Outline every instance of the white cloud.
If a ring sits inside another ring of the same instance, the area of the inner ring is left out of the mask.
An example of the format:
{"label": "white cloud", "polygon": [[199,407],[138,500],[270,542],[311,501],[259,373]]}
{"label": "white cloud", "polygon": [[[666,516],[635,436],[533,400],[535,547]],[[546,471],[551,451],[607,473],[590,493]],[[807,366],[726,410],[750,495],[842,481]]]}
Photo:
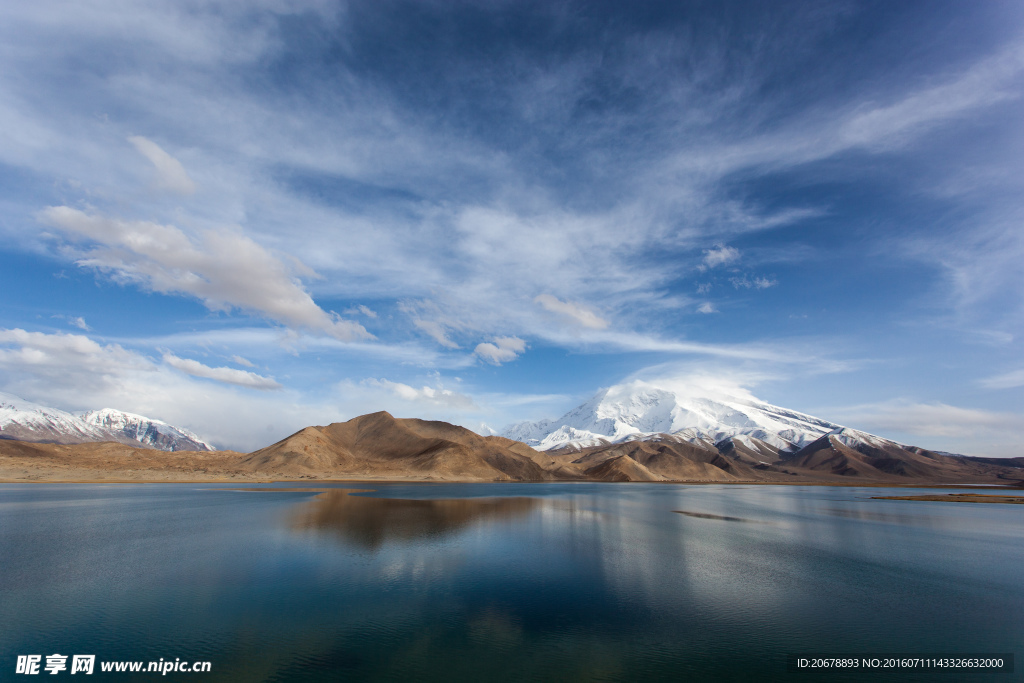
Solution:
{"label": "white cloud", "polygon": [[443,355],[436,350],[414,343],[389,344],[374,342],[345,342],[326,336],[300,333],[284,328],[256,327],[232,327],[154,336],[111,339],[120,343],[144,346],[151,348],[199,348],[208,349],[218,345],[226,349],[244,350],[250,354],[274,353],[282,349],[292,355],[302,351],[326,351],[341,354],[346,358],[361,359],[377,359],[402,365],[440,367],[451,361],[460,367],[468,365],[463,358],[454,359]]}
{"label": "white cloud", "polygon": [[997,457],[1017,455],[1020,435],[1024,428],[1024,415],[954,406],[940,402],[922,403],[904,399],[893,399],[875,403],[836,408],[823,409],[821,416],[849,426],[912,445],[973,455],[989,455]]}
{"label": "white cloud", "polygon": [[707,268],[711,268],[733,262],[739,258],[740,254],[739,250],[735,248],[722,245],[719,245],[710,250],[705,250],[703,261]]}
{"label": "white cloud", "polygon": [[649,367],[633,373],[618,384],[627,385],[643,384],[671,391],[683,396],[722,398],[746,401],[757,400],[751,392],[750,388],[777,376],[761,367],[746,368],[736,365],[678,362],[673,362]]}
{"label": "white cloud", "polygon": [[525,341],[516,337],[498,337],[491,342],[478,344],[474,351],[477,356],[493,364],[497,365],[514,360],[525,351],[526,347]]}
{"label": "white cloud", "polygon": [[[751,364],[759,368],[753,375],[764,376],[768,367],[775,369],[774,377],[793,377],[795,373],[825,374],[847,372],[856,367],[855,363],[823,356],[818,347],[793,339],[775,343],[713,344],[677,339],[668,339],[628,332],[603,332],[592,335],[587,344],[592,348],[677,354],[688,358],[661,367],[666,376],[684,373],[678,368],[690,368],[694,364],[707,367],[713,361],[728,360],[728,365],[716,362],[716,371],[720,374],[730,374],[736,369],[742,369],[744,376],[754,376],[745,368]],[[557,340],[567,345],[572,342],[572,338],[567,336]],[[694,374],[693,369],[687,369],[685,374]]]}
{"label": "white cloud", "polygon": [[128,138],[138,151],[152,163],[156,170],[156,183],[159,188],[182,195],[190,195],[194,193],[196,188],[194,183],[178,160],[169,154],[154,142],[142,136],[133,136]]}
{"label": "white cloud", "polygon": [[716,308],[709,302],[704,302],[698,307],[697,311],[700,313],[709,314],[718,312]]}
{"label": "white cloud", "polygon": [[151,361],[116,344],[103,346],[86,336],[77,334],[28,332],[22,329],[6,329],[0,331],[0,368],[7,376],[18,376],[30,387],[36,384],[44,386],[54,382],[69,384],[83,384],[91,382],[100,387],[112,382],[125,371],[148,372],[154,368]]}
{"label": "white cloud", "polygon": [[340,413],[351,417],[380,410],[387,410],[397,417],[415,417],[423,419],[437,419],[475,429],[482,423],[503,425],[524,419],[528,415],[541,415],[550,412],[563,412],[572,398],[564,395],[536,394],[478,393],[460,385],[457,390],[446,387],[440,375],[436,373],[422,380],[401,382],[382,378],[371,378],[360,381],[346,380],[336,384],[337,403]]}
{"label": "white cloud", "polygon": [[841,409],[841,415],[846,422],[859,429],[904,432],[922,436],[978,436],[992,429],[1015,429],[1024,428],[1024,417],[1013,414],[957,407],[942,403],[919,403],[906,400],[897,399],[878,403],[859,405]]}
{"label": "white cloud", "polygon": [[730,281],[736,289],[744,288],[748,289],[752,288],[760,290],[769,288],[778,284],[777,281],[762,277],[756,277],[752,280],[745,275],[741,277],[730,278]]}
{"label": "white cloud", "polygon": [[440,386],[432,387],[426,385],[418,389],[410,385],[381,378],[363,380],[360,385],[367,387],[384,389],[394,396],[406,402],[437,407],[463,409],[471,409],[477,407],[469,396]]}
{"label": "white cloud", "polygon": [[198,245],[177,227],[142,221],[125,221],[92,215],[64,206],[46,208],[40,215],[43,221],[75,237],[83,237],[100,245],[81,254],[78,264],[113,273],[119,280],[134,282],[161,293],[181,293],[196,296],[211,310],[241,309],[262,314],[278,322],[323,333],[343,341],[372,338],[361,325],[326,312],[317,305],[279,259],[238,230],[207,231]]}
{"label": "white cloud", "polygon": [[452,341],[448,336],[445,327],[440,323],[435,321],[420,319],[414,319],[414,325],[436,341],[442,346],[451,349],[458,349],[459,345]]}
{"label": "white cloud", "polygon": [[231,358],[232,361],[237,364],[246,367],[255,367],[255,364],[243,357],[238,355],[233,355]]}
{"label": "white cloud", "polygon": [[609,322],[603,319],[590,309],[580,304],[569,301],[563,301],[549,294],[542,294],[535,297],[534,301],[546,310],[557,314],[577,324],[587,328],[600,330],[608,327]]}
{"label": "white cloud", "polygon": [[1024,67],[1024,45],[1014,44],[1011,48],[979,62],[970,68],[943,83],[909,93],[901,99],[886,105],[862,108],[854,112],[841,125],[836,144],[844,146],[861,146],[885,149],[904,145],[911,135],[945,120],[966,115],[968,111],[1018,97],[1019,93],[1010,85]]}
{"label": "white cloud", "polygon": [[1019,96],[1013,82],[1024,68],[1024,45],[1011,42],[1008,47],[960,71],[933,78],[923,87],[912,87],[903,82],[895,83],[890,93],[862,94],[845,106],[835,105],[825,108],[813,108],[792,124],[767,133],[735,141],[709,145],[703,149],[685,149],[652,172],[659,174],[676,172],[686,175],[698,174],[708,178],[722,178],[741,169],[758,167],[764,169],[789,168],[829,158],[855,148],[880,153],[900,149],[942,124],[984,108]]}
{"label": "white cloud", "polygon": [[363,305],[359,305],[348,309],[344,312],[348,315],[354,315],[361,314],[373,319],[378,318],[378,314],[367,306]]}
{"label": "white cloud", "polygon": [[163,354],[163,362],[172,367],[193,376],[202,378],[211,379],[229,384],[261,390],[281,389],[281,385],[273,379],[259,375],[255,373],[226,367],[213,368],[191,359],[180,358],[168,352]]}
{"label": "white cloud", "polygon": [[70,325],[84,331],[91,331],[91,327],[86,322],[82,316],[74,317],[58,314],[51,316],[51,317],[65,320]]}
{"label": "white cloud", "polygon": [[990,389],[1006,389],[1024,386],[1024,369],[1022,369],[988,377],[980,380],[979,383],[982,387]]}

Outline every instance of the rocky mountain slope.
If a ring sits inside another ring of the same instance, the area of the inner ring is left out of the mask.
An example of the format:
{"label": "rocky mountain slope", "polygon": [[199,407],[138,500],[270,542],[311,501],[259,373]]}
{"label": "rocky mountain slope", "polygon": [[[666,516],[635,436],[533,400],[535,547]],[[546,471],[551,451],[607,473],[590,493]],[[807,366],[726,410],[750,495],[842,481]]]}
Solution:
{"label": "rocky mountain slope", "polygon": [[108,408],[97,411],[91,411],[82,415],[82,421],[121,437],[155,448],[168,451],[211,451],[215,448],[190,431],[174,426],[162,421]]}

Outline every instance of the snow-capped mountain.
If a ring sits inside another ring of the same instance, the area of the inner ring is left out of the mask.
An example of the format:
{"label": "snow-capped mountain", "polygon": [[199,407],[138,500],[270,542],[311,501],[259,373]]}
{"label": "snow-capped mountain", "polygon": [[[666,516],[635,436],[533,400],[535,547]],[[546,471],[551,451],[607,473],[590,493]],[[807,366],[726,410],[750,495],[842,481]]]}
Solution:
{"label": "snow-capped mountain", "polygon": [[943,455],[922,448],[909,446],[854,429],[840,428],[828,433],[795,453],[785,455],[783,459],[785,465],[842,475],[867,477],[883,475],[895,475],[916,477],[935,478],[944,474],[957,476],[973,457]]}
{"label": "snow-capped mountain", "polygon": [[848,447],[855,449],[864,445],[879,449],[894,448],[905,448],[905,446],[896,442],[861,431],[846,427],[842,427],[829,432],[829,440],[834,443],[838,442]]}
{"label": "snow-capped mountain", "polygon": [[82,415],[82,420],[88,424],[161,450],[172,451],[186,450],[191,451],[211,451],[215,449],[195,434],[187,430],[170,425],[162,421],[149,418],[108,408],[97,411],[91,411]]}
{"label": "snow-capped mountain", "polygon": [[115,440],[110,433],[99,427],[90,424],[70,413],[31,402],[0,391],[0,436],[13,439],[62,443],[74,443]]}
{"label": "snow-capped mountain", "polygon": [[131,445],[141,445],[162,450],[216,450],[191,432],[157,420],[109,409],[89,412],[80,417],[64,411],[28,401],[0,391],[0,438],[67,444],[89,442],[115,441]]}
{"label": "snow-capped mountain", "polygon": [[548,450],[567,446],[579,448],[630,440],[672,437],[698,445],[714,444],[731,437],[744,436],[759,440],[783,452],[794,452],[834,430],[842,428],[837,424],[763,402],[744,391],[669,383],[659,384],[636,380],[601,390],[588,401],[556,420],[518,423],[506,429],[501,435],[522,441],[539,450]]}

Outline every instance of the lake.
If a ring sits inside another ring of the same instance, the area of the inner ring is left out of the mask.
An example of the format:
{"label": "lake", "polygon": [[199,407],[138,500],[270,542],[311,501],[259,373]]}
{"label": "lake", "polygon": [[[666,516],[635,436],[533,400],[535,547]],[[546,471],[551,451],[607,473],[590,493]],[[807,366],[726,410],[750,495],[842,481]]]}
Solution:
{"label": "lake", "polygon": [[[259,491],[228,490],[218,484],[0,485],[0,680],[34,680],[14,674],[18,656],[41,655],[40,673],[48,655],[95,654],[95,674],[86,680],[292,681],[381,680],[453,681],[830,680],[1023,680],[1019,660],[1014,672],[862,671],[790,672],[786,654],[1024,653],[1024,506],[873,500],[872,495],[909,495],[927,490],[832,487],[572,483],[560,484],[395,484],[308,485],[329,492],[285,491],[296,484],[258,485]],[[210,661],[209,673],[102,673],[101,661]]]}

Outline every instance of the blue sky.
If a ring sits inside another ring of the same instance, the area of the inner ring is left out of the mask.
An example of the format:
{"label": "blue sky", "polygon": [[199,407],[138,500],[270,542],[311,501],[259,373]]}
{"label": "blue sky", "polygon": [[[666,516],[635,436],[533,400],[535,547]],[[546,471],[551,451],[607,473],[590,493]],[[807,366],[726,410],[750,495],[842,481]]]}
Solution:
{"label": "blue sky", "polygon": [[513,421],[558,416],[603,387],[634,377],[698,377],[748,389],[764,400],[916,445],[975,454],[1013,455],[1024,423],[1024,127],[1024,6],[1018,2],[650,3],[552,2],[61,2],[5,3],[0,9],[0,390],[68,410],[117,407],[187,426],[222,446],[250,450],[302,428],[377,410],[499,429]]}

